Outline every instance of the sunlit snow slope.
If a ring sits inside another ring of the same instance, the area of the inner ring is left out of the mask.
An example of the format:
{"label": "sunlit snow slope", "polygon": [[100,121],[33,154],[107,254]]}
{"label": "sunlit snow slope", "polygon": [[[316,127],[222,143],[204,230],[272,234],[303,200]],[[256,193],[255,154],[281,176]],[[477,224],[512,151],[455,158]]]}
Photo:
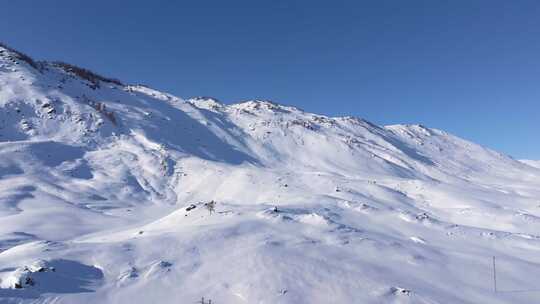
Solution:
{"label": "sunlit snow slope", "polygon": [[[215,304],[241,303],[537,303],[540,297],[540,169],[441,131],[418,125],[378,126],[353,116],[332,118],[264,101],[250,101],[226,106],[210,98],[183,99],[142,86],[130,86],[66,64],[38,62],[6,47],[0,47],[0,303],[194,303],[203,297]],[[496,259],[498,292],[493,292],[493,255]],[[204,204],[215,200],[215,212],[211,213]]]}

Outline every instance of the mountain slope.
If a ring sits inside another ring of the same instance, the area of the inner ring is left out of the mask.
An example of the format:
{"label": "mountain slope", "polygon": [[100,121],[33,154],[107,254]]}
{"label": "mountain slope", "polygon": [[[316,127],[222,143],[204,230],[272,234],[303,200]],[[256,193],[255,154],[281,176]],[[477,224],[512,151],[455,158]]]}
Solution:
{"label": "mountain slope", "polygon": [[[328,117],[265,101],[250,101],[226,106],[211,98],[183,99],[139,85],[128,85],[64,63],[36,62],[14,50],[0,46],[0,299],[7,303],[102,303],[194,302],[204,297],[218,303],[530,303],[539,298],[536,292],[492,293],[492,255],[498,258],[500,291],[536,290],[533,279],[540,275],[540,237],[536,234],[540,226],[540,170],[442,131],[415,125],[378,126],[354,117]],[[215,200],[215,213],[204,204]]]}
{"label": "mountain slope", "polygon": [[533,167],[540,168],[540,161],[536,160],[522,160],[522,162]]}

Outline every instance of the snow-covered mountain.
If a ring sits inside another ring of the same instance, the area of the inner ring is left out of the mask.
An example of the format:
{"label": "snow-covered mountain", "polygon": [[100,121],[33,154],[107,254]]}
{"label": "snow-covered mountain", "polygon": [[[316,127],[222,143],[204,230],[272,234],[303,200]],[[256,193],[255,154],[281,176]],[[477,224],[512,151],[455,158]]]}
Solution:
{"label": "snow-covered mountain", "polygon": [[[355,117],[328,117],[258,99],[228,106],[206,97],[185,100],[144,86],[126,84],[65,63],[37,62],[18,52],[0,45],[0,303],[194,303],[203,297],[217,304],[228,303],[531,303],[540,300],[540,287],[535,280],[540,274],[540,169],[441,131],[418,125],[379,126]],[[496,259],[498,292],[493,291],[493,255]]]}

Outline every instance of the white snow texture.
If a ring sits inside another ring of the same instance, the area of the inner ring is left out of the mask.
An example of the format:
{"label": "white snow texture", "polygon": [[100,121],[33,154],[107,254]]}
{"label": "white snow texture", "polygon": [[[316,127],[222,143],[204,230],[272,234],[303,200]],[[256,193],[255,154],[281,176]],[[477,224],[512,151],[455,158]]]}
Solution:
{"label": "white snow texture", "polygon": [[[60,63],[35,62],[10,48],[0,47],[0,303],[195,303],[203,298],[216,304],[241,303],[540,303],[540,163],[519,161],[447,133],[419,125],[378,126],[358,118],[317,115],[259,99],[226,106],[211,98],[183,99],[139,85],[127,85]],[[493,256],[496,260],[498,292],[494,291]]]}

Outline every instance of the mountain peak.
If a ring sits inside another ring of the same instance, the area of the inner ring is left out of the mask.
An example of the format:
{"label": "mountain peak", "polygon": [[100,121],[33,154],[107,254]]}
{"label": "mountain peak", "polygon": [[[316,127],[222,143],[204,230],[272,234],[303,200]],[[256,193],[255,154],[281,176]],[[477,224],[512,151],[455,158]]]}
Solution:
{"label": "mountain peak", "polygon": [[254,100],[249,100],[236,103],[232,104],[230,107],[234,109],[255,112],[259,111],[276,112],[304,112],[297,108],[292,106],[288,106],[277,103],[273,101],[267,100],[256,99]]}
{"label": "mountain peak", "polygon": [[209,110],[220,110],[222,109],[226,106],[223,104],[216,98],[204,96],[200,96],[196,97],[193,97],[188,99],[187,101],[192,104],[199,108],[203,108]]}
{"label": "mountain peak", "polygon": [[90,70],[71,64],[59,61],[47,62],[49,61],[36,61],[31,57],[19,51],[4,44],[0,43],[0,58],[2,58],[6,65],[15,65],[25,64],[41,73],[45,70],[52,68],[63,71],[65,74],[79,78],[90,83],[92,88],[98,88],[102,82],[121,86],[125,85],[119,80],[102,76]]}

